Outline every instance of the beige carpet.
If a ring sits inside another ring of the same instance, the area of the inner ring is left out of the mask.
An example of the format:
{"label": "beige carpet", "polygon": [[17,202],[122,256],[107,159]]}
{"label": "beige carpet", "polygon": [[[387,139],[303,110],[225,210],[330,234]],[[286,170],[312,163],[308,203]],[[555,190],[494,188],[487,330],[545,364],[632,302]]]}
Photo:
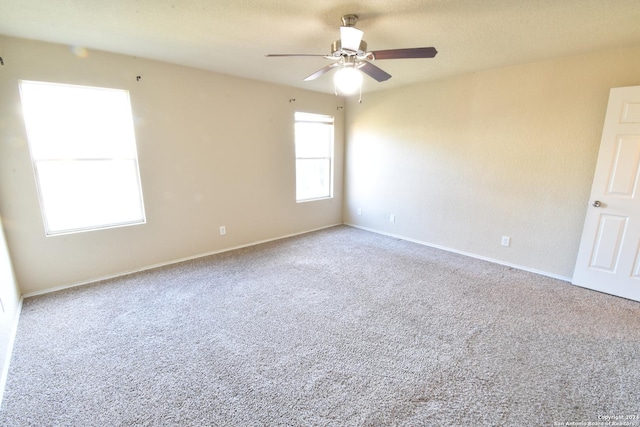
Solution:
{"label": "beige carpet", "polygon": [[586,425],[625,416],[630,425],[640,425],[640,385],[640,304],[579,288],[560,281],[344,226],[339,227],[25,300],[0,417],[1,426],[205,426],[494,426]]}

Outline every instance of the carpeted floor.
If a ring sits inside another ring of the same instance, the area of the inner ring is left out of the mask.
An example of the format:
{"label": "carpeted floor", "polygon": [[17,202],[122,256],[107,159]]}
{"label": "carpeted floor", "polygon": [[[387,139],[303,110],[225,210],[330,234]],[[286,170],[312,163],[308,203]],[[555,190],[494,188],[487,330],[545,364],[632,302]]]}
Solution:
{"label": "carpeted floor", "polygon": [[586,425],[622,417],[631,426],[640,426],[640,303],[585,290],[560,281],[344,226],[339,227],[24,300],[0,418],[0,425],[11,426],[501,426]]}

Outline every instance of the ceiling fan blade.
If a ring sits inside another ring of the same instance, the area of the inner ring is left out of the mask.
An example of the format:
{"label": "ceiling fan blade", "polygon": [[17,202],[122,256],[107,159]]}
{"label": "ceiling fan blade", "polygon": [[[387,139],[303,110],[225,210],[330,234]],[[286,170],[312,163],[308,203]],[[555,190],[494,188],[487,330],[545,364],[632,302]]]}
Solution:
{"label": "ceiling fan blade", "polygon": [[362,61],[357,64],[356,67],[366,74],[373,78],[379,82],[385,81],[392,77],[392,76],[380,68],[366,61]]}
{"label": "ceiling fan blade", "polygon": [[333,63],[329,65],[328,65],[317,71],[311,75],[305,78],[304,81],[308,81],[316,79],[329,71],[333,68],[337,67],[340,63]]}
{"label": "ceiling fan blade", "polygon": [[363,35],[363,31],[356,28],[352,26],[341,26],[340,29],[341,41],[341,45],[342,49],[344,49],[355,52],[359,50]]}
{"label": "ceiling fan blade", "polygon": [[328,55],[320,54],[266,54],[265,57],[325,57]]}
{"label": "ceiling fan blade", "polygon": [[391,59],[420,58],[432,58],[436,56],[437,50],[433,47],[422,47],[420,48],[413,48],[397,49],[374,51],[370,52],[372,55],[374,60]]}

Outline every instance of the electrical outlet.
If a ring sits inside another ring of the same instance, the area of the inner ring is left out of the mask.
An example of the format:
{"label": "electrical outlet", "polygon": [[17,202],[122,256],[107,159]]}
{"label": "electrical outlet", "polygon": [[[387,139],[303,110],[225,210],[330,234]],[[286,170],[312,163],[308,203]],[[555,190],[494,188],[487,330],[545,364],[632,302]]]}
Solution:
{"label": "electrical outlet", "polygon": [[390,214],[389,217],[389,222],[394,223],[395,223],[396,219],[394,214]]}
{"label": "electrical outlet", "polygon": [[220,226],[219,231],[220,231],[220,235],[224,236],[225,234],[226,236],[226,226]]}
{"label": "electrical outlet", "polygon": [[502,236],[501,245],[507,247],[511,246],[510,245],[510,241],[512,239],[508,236]]}
{"label": "electrical outlet", "polygon": [[358,216],[362,215],[362,210],[361,208],[357,208],[357,215],[360,215]]}

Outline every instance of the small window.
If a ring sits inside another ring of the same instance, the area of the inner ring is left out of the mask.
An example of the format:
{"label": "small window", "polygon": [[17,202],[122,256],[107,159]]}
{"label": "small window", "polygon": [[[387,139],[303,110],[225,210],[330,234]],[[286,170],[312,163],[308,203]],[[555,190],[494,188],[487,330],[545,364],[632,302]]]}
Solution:
{"label": "small window", "polygon": [[20,90],[24,117],[44,222],[46,234],[51,235],[144,223],[145,219],[129,93],[123,90],[28,81],[20,81]]}
{"label": "small window", "polygon": [[329,198],[333,197],[333,150],[334,128],[334,118],[330,116],[306,113],[295,112],[295,144],[296,166],[296,198],[297,202]]}

